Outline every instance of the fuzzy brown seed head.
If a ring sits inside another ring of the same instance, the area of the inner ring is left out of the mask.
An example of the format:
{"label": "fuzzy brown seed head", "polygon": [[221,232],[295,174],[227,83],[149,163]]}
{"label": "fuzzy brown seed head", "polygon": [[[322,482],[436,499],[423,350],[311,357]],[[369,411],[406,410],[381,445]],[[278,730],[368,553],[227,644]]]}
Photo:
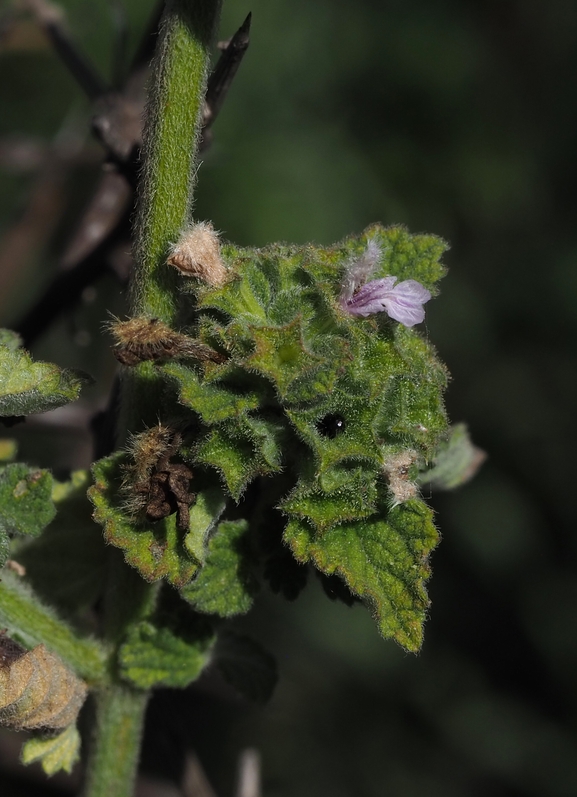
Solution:
{"label": "fuzzy brown seed head", "polygon": [[47,650],[42,644],[28,652],[7,638],[1,636],[0,646],[0,723],[16,730],[43,728],[58,730],[65,728],[74,722],[87,695],[87,688],[83,681],[67,668],[59,657]]}
{"label": "fuzzy brown seed head", "polygon": [[228,273],[221,257],[218,235],[209,222],[199,222],[183,232],[179,240],[174,246],[168,258],[167,263],[176,268],[184,275],[196,277],[212,286],[221,286],[228,280]]}
{"label": "fuzzy brown seed head", "polygon": [[125,466],[121,491],[124,496],[124,506],[129,515],[155,522],[177,512],[177,526],[184,530],[188,530],[189,522],[189,506],[194,503],[196,497],[188,488],[194,474],[189,467],[181,462],[175,462],[170,459],[177,454],[182,441],[181,433],[170,427],[160,424],[132,438],[129,451],[131,455],[132,464]]}
{"label": "fuzzy brown seed head", "polygon": [[144,361],[159,361],[188,358],[202,361],[223,362],[225,358],[205,344],[180,332],[175,331],[158,319],[143,318],[132,318],[126,322],[114,321],[109,324],[109,329],[115,340],[113,351],[116,358],[123,364],[129,366],[134,366]]}
{"label": "fuzzy brown seed head", "polygon": [[143,432],[132,436],[129,442],[128,451],[132,464],[125,469],[131,480],[141,481],[149,478],[153,471],[163,460],[168,459],[177,451],[182,439],[180,433],[171,426],[159,423],[158,425],[147,429]]}

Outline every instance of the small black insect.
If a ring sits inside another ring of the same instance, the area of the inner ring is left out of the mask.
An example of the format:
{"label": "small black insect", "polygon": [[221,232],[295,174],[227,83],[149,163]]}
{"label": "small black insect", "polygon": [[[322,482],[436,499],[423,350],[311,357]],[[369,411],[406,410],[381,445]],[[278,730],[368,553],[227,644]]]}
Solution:
{"label": "small black insect", "polygon": [[345,430],[345,419],[339,414],[330,413],[317,422],[316,426],[318,431],[321,435],[332,439]]}

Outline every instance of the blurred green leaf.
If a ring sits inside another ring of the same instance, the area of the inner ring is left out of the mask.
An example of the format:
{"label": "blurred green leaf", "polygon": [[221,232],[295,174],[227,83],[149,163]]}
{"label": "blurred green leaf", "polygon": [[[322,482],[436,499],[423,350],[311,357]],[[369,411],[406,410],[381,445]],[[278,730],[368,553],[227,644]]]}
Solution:
{"label": "blurred green leaf", "polygon": [[79,757],[81,740],[76,724],[72,724],[56,736],[46,736],[32,737],[25,742],[22,749],[21,758],[23,764],[27,765],[34,762],[39,761],[46,775],[51,776],[60,771],[70,773]]}
{"label": "blurred green leaf", "polygon": [[85,493],[91,481],[87,471],[78,471],[73,473],[69,482],[54,482],[52,496],[57,508],[57,515],[38,539],[24,545],[18,551],[17,560],[25,567],[27,580],[40,597],[61,609],[70,612],[77,612],[95,603],[103,589],[107,556],[101,528],[92,520],[92,507]]}
{"label": "blurred green leaf", "polygon": [[52,476],[48,471],[31,468],[24,463],[12,463],[0,468],[0,564],[4,564],[8,555],[8,535],[14,534],[38,536],[51,521],[56,512],[52,498]]}
{"label": "blurred green leaf", "polygon": [[2,330],[0,341],[0,416],[16,416],[44,412],[61,406],[77,399],[84,383],[88,380],[87,376],[70,370],[62,369],[52,363],[34,362],[26,351],[18,347],[19,337],[8,330]]}

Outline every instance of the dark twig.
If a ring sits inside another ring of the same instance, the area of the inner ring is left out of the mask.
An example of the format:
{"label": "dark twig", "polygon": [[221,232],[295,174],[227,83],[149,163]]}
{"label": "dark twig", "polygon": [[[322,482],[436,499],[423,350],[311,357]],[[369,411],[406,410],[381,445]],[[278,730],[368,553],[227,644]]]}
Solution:
{"label": "dark twig", "polygon": [[249,35],[252,16],[250,12],[242,24],[230,40],[223,45],[221,55],[214,70],[210,76],[208,83],[205,103],[204,123],[202,133],[201,150],[207,149],[211,142],[211,135],[210,130],[221,108],[242,60],[250,43]]}
{"label": "dark twig", "polygon": [[133,59],[130,71],[132,73],[139,71],[143,68],[148,67],[153,56],[160,26],[161,19],[165,4],[163,0],[159,0],[153,10],[146,30],[141,40]]}
{"label": "dark twig", "polygon": [[238,69],[250,43],[250,30],[252,15],[250,12],[242,24],[230,40],[223,46],[221,55],[217,64],[209,79],[206,96],[206,101],[210,114],[210,124],[215,119],[219,112]]}

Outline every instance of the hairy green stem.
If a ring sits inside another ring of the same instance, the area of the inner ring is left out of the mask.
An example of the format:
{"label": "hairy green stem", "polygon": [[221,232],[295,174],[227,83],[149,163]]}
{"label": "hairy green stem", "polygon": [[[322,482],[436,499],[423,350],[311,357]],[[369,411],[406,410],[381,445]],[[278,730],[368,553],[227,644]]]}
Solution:
{"label": "hairy green stem", "polygon": [[[179,274],[165,263],[169,250],[191,218],[197,147],[200,133],[209,63],[209,50],[219,18],[220,0],[167,0],[154,62],[150,95],[144,132],[143,165],[136,215],[134,249],[134,266],[130,294],[130,310],[132,315],[159,319],[169,324],[177,322],[179,310]],[[135,776],[147,694],[118,684],[97,694],[97,723],[88,763],[85,797],[130,797]],[[122,407],[118,433],[119,445],[124,442],[128,434],[153,425],[170,414],[171,399],[164,394],[163,384],[153,364],[145,362],[125,372],[122,389]],[[104,629],[107,640],[117,647],[131,625],[138,621],[154,603],[154,587],[141,581],[137,589],[125,564],[112,556],[109,568],[109,583],[104,603]]]}
{"label": "hairy green stem", "polygon": [[55,614],[53,610],[43,606],[27,585],[16,576],[5,570],[0,581],[0,627],[6,628],[10,634],[21,639],[28,647],[43,643],[91,685],[105,681],[108,677],[107,656],[105,649],[93,639],[82,639]]}
{"label": "hairy green stem", "polygon": [[150,315],[169,323],[174,322],[178,307],[178,273],[165,265],[169,249],[191,217],[197,145],[202,123],[202,115],[209,63],[209,48],[213,40],[221,0],[172,0],[168,4],[154,65],[155,78],[152,85],[144,134],[144,167],[140,185],[134,248],[135,268],[131,290],[132,313]]}
{"label": "hairy green stem", "polygon": [[128,797],[132,794],[138,761],[148,693],[135,690],[121,683],[99,691],[96,698],[96,724],[94,741],[88,763],[87,776],[83,797]]}
{"label": "hairy green stem", "polygon": [[[205,92],[210,61],[209,48],[215,34],[220,8],[220,0],[168,0],[153,66],[153,75],[144,131],[143,167],[139,189],[133,250],[134,264],[130,293],[130,315],[157,318],[171,325],[177,321],[179,312],[179,274],[166,264],[167,255],[183,229],[191,221],[198,141],[202,125]],[[152,363],[145,362],[132,369],[125,379],[123,391],[122,428],[135,431],[158,422],[159,407],[171,407],[163,395],[164,387]]]}

